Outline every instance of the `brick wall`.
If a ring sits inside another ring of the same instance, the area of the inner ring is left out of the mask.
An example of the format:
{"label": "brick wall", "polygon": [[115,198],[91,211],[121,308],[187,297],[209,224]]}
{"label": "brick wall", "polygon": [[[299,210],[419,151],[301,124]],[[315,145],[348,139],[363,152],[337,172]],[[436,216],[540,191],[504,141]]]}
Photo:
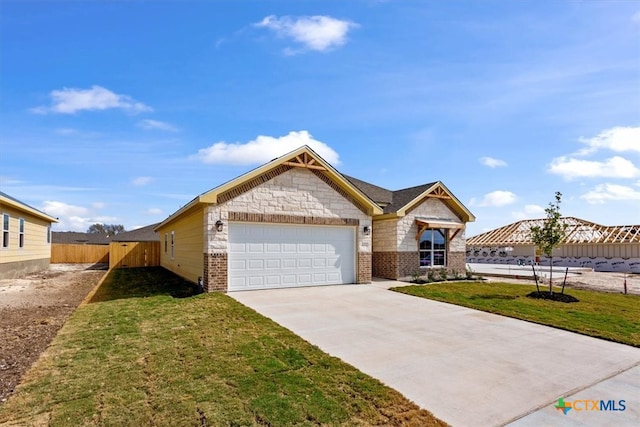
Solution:
{"label": "brick wall", "polygon": [[374,251],[372,258],[372,271],[373,277],[377,277],[391,279],[396,279],[398,270],[398,261],[397,252],[392,252]]}
{"label": "brick wall", "polygon": [[464,275],[466,268],[466,252],[454,252],[450,251],[447,255],[448,259],[448,264],[447,268],[450,273],[454,271],[454,270],[460,274]]}
{"label": "brick wall", "polygon": [[398,278],[411,276],[416,271],[420,270],[419,255],[418,250],[411,252],[398,252]]}
{"label": "brick wall", "polygon": [[372,254],[365,252],[357,252],[357,262],[356,283],[361,284],[367,283],[371,283],[372,275]]}
{"label": "brick wall", "polygon": [[227,292],[227,273],[228,257],[226,253],[215,253],[211,254],[204,254],[204,263],[203,261],[204,268],[203,287],[206,293],[215,291],[222,292]]}

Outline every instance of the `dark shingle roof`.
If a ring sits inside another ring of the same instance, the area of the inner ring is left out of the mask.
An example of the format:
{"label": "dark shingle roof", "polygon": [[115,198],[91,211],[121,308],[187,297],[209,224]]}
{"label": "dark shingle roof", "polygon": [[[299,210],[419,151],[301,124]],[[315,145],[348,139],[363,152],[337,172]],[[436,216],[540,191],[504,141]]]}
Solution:
{"label": "dark shingle roof", "polygon": [[153,230],[160,223],[156,223],[151,225],[143,227],[130,231],[123,232],[119,233],[112,237],[112,241],[132,242],[151,241],[160,241],[159,233]]}
{"label": "dark shingle roof", "polygon": [[393,192],[391,191],[375,185],[355,178],[347,175],[342,175],[344,177],[363,193],[379,205],[384,205],[391,204],[393,199]]}
{"label": "dark shingle roof", "polygon": [[384,213],[389,213],[396,212],[420,195],[426,191],[436,183],[434,182],[399,190],[393,191],[393,199],[392,203],[388,205],[383,208]]}
{"label": "dark shingle roof", "polygon": [[342,175],[356,187],[371,199],[377,203],[382,207],[385,214],[396,212],[435,184],[436,182],[429,183],[413,187],[392,191],[358,179],[346,175]]}
{"label": "dark shingle roof", "polygon": [[72,232],[69,231],[65,232],[60,232],[52,231],[52,243],[63,244],[101,244],[106,245],[111,241],[107,235],[100,233],[94,233]]}

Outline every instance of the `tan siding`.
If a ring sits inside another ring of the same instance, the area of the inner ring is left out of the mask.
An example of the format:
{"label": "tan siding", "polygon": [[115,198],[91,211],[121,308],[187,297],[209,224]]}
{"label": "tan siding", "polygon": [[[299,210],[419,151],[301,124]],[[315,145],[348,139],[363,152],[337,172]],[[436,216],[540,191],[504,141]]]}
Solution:
{"label": "tan siding", "polygon": [[[203,260],[204,234],[203,230],[204,214],[203,208],[198,208],[191,212],[185,214],[180,218],[173,222],[159,229],[159,233],[161,241],[160,252],[160,265],[165,268],[179,275],[195,282],[203,275]],[[174,256],[172,260],[171,256],[171,232],[174,231]],[[164,244],[165,234],[169,235],[166,253]]]}
{"label": "tan siding", "polygon": [[[0,215],[6,213],[10,216],[9,230],[10,234],[9,248],[4,248],[0,247],[0,263],[16,262],[48,258],[51,256],[51,246],[47,241],[47,228],[51,223],[30,214],[5,205],[0,205]],[[24,218],[25,222],[24,247],[19,248],[19,218]],[[0,229],[2,226],[2,217],[0,216]],[[0,244],[2,237],[0,234]]]}

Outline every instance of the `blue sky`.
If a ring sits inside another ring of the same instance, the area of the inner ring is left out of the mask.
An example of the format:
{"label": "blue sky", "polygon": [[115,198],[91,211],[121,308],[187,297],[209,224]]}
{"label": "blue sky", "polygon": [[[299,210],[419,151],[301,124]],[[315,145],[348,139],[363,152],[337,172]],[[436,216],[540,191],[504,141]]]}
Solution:
{"label": "blue sky", "polygon": [[308,144],[343,173],[395,190],[440,179],[478,218],[468,226],[468,237],[520,219],[542,217],[556,190],[563,193],[562,213],[607,225],[640,224],[640,3],[633,1],[233,1],[3,1],[0,10],[0,190],[61,219],[54,229],[84,231],[93,223],[123,224],[128,230],[160,221],[198,195],[300,145]]}

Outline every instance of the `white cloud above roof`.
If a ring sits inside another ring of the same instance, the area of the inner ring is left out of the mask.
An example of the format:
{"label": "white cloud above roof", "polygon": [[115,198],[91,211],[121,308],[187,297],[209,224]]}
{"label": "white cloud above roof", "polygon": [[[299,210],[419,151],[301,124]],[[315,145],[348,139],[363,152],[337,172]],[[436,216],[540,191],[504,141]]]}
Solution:
{"label": "white cloud above roof", "polygon": [[484,207],[499,207],[504,206],[515,203],[517,196],[513,192],[501,190],[497,190],[492,192],[485,194],[480,201],[479,201],[474,198],[471,199],[469,203],[470,206]]}
{"label": "white cloud above roof", "polygon": [[[307,50],[311,50],[323,52],[344,45],[347,40],[347,35],[350,29],[359,27],[357,24],[347,20],[342,20],[327,16],[320,15],[295,17],[287,16],[278,17],[274,15],[269,15],[253,26],[260,28],[266,28],[272,31],[280,37],[289,38],[298,43],[303,45]],[[293,49],[289,48],[284,51],[289,54],[300,53]]]}
{"label": "white cloud above roof", "polygon": [[146,176],[142,176],[134,178],[131,182],[133,186],[144,186],[152,182],[153,178]]}
{"label": "white cloud above roof", "polygon": [[585,177],[628,178],[632,178],[640,176],[640,169],[635,166],[633,162],[620,156],[615,156],[603,161],[576,159],[562,156],[553,160],[549,168],[549,172],[563,177],[568,180]]}
{"label": "white cloud above roof", "polygon": [[37,114],[58,113],[56,114],[74,114],[82,110],[95,111],[111,109],[121,109],[129,113],[137,113],[153,111],[152,108],[138,101],[127,95],[117,94],[103,87],[94,84],[90,89],[66,88],[50,92],[51,106],[41,106],[33,108],[30,111]]}
{"label": "white cloud above roof", "polygon": [[525,205],[523,210],[519,211],[513,211],[511,216],[515,219],[520,220],[527,219],[540,218],[544,216],[545,212],[544,208],[541,206],[532,204]]}
{"label": "white cloud above roof", "polygon": [[616,152],[635,152],[640,153],[640,127],[616,127],[606,130],[594,137],[590,138],[580,137],[579,141],[587,146],[579,151],[577,155],[585,155],[593,153],[602,149],[607,149]]}
{"label": "white cloud above roof", "polygon": [[480,163],[488,167],[492,168],[501,167],[506,167],[508,163],[502,160],[491,157],[486,156],[479,159]]}
{"label": "white cloud above roof", "polygon": [[55,230],[73,231],[84,232],[93,224],[98,223],[115,223],[119,220],[116,216],[100,215],[98,211],[105,208],[107,204],[100,202],[91,203],[91,208],[52,200],[45,200],[39,209],[54,217],[58,218],[59,222],[54,225]]}
{"label": "white cloud above roof", "polygon": [[640,201],[640,191],[628,186],[607,183],[603,184],[599,184],[590,191],[579,197],[591,204],[603,204],[608,201]]}
{"label": "white cloud above roof", "polygon": [[177,132],[178,128],[169,123],[161,121],[149,119],[138,121],[137,125],[141,128],[147,130],[157,130],[173,132]]}
{"label": "white cloud above roof", "polygon": [[285,136],[277,137],[260,135],[255,139],[245,143],[228,143],[223,141],[215,143],[209,147],[200,149],[194,157],[205,163],[214,164],[229,164],[240,165],[263,164],[305,145],[309,147],[316,152],[325,160],[334,166],[340,163],[338,153],[322,141],[317,140],[306,130],[292,131]]}

